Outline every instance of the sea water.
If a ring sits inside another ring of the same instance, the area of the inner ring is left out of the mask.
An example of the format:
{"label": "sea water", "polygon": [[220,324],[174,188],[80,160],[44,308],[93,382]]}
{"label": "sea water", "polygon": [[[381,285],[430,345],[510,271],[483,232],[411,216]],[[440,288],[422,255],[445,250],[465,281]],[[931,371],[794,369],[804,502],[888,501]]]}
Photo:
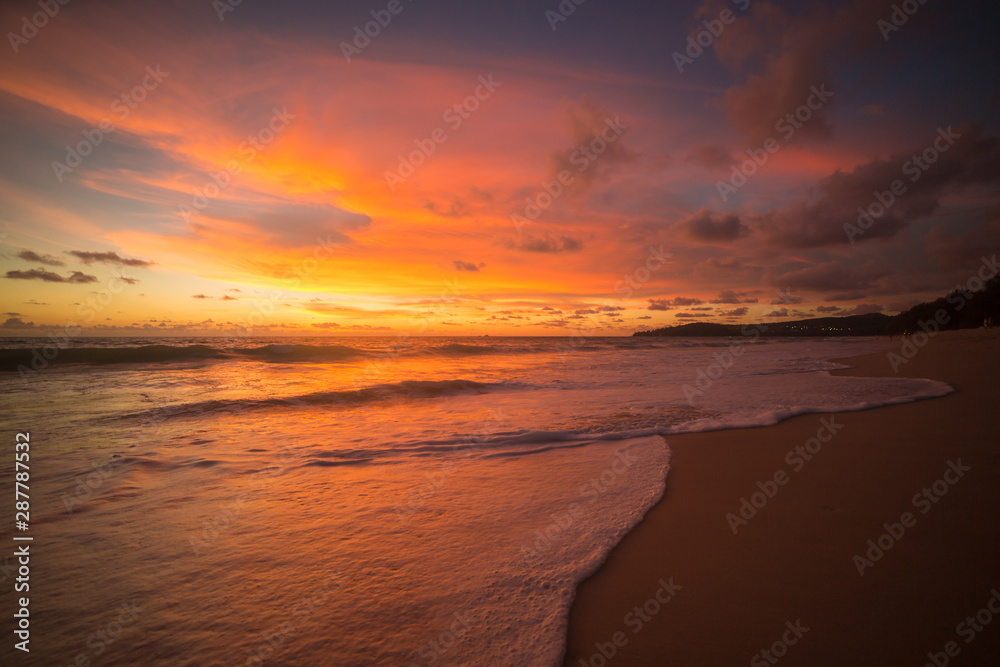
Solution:
{"label": "sea water", "polygon": [[[0,393],[8,455],[0,464],[4,480],[14,479],[14,433],[30,431],[31,573],[30,598],[32,641],[28,664],[194,665],[557,665],[562,657],[568,612],[577,585],[598,568],[612,548],[662,496],[670,463],[669,434],[777,423],[796,414],[853,410],[944,395],[950,386],[925,379],[833,377],[834,359],[884,349],[884,339],[484,338],[84,339],[37,357],[46,340],[8,339],[0,348]],[[0,591],[3,609],[15,609],[13,547],[4,549]],[[4,503],[0,541],[16,544],[12,503]],[[9,633],[0,650],[5,665],[14,653]]]}

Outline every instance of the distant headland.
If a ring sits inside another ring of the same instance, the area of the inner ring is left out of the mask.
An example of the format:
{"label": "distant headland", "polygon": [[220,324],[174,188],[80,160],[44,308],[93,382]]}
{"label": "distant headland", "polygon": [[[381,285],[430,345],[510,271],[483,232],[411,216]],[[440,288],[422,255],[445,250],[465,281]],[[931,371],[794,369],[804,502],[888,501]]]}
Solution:
{"label": "distant headland", "polygon": [[880,336],[904,335],[930,329],[947,330],[975,328],[1000,322],[1000,277],[994,277],[978,292],[956,290],[941,298],[929,303],[923,303],[895,316],[878,313],[838,317],[828,317],[758,324],[726,324],[706,322],[696,322],[637,332],[632,336],[677,337],[726,337],[743,335],[749,326],[762,336],[785,337]]}

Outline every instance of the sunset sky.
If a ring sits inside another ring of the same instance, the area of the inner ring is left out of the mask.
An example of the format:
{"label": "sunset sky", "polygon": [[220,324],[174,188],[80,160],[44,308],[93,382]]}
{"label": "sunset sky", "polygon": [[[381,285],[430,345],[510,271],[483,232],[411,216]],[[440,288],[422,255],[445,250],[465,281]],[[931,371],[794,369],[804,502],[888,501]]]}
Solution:
{"label": "sunset sky", "polygon": [[[588,0],[563,17],[558,1],[452,2],[190,2],[155,3],[72,1],[28,27],[38,1],[4,3],[0,13],[6,43],[0,48],[0,273],[3,334],[41,336],[79,324],[87,334],[227,333],[244,326],[262,334],[460,334],[565,335],[577,330],[613,335],[696,320],[742,322],[875,312],[892,314],[965,283],[1000,244],[1000,69],[993,24],[969,3],[928,0],[895,29],[892,2],[613,2]],[[878,191],[897,198],[867,229],[853,228]],[[751,156],[766,160],[737,188],[731,176]]]}

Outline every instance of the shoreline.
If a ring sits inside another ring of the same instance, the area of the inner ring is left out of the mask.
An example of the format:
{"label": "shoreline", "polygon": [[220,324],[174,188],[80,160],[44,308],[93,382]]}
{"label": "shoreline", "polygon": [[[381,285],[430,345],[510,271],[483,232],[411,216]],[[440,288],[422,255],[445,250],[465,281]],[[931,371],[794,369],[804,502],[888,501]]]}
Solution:
{"label": "shoreline", "polygon": [[[969,629],[958,624],[984,607],[1000,584],[1000,527],[992,509],[1000,507],[1000,456],[993,419],[1000,375],[1000,332],[979,329],[940,333],[893,371],[887,354],[900,351],[902,340],[883,352],[837,360],[854,368],[831,371],[833,375],[927,378],[947,382],[957,390],[943,397],[846,413],[800,415],[771,426],[668,436],[672,459],[664,496],[610,553],[599,571],[578,586],[570,614],[564,665],[659,665],[774,664],[787,654],[786,664],[833,665],[925,664],[929,652],[963,664],[982,664],[1000,654],[1000,616],[967,641]],[[666,604],[656,597],[664,581],[679,588]]]}

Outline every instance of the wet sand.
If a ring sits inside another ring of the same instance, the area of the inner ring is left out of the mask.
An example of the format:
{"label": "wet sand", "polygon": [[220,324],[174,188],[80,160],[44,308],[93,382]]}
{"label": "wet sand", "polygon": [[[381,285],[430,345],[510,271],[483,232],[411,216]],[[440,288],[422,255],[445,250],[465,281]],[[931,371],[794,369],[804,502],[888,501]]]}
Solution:
{"label": "wet sand", "polygon": [[[668,437],[673,454],[665,497],[615,549],[601,569],[581,586],[571,612],[566,665],[585,665],[914,665],[935,664],[972,665],[1000,664],[1000,419],[1000,330],[939,333],[894,373],[885,352],[841,361],[855,367],[835,374],[932,378],[950,383],[958,391],[946,397],[850,413],[799,416],[775,426]],[[793,451],[817,436],[828,442],[813,441],[803,456]],[[761,506],[744,509],[740,518],[742,497]],[[682,587],[670,598],[663,583]],[[903,342],[897,339],[890,349],[898,353]]]}

